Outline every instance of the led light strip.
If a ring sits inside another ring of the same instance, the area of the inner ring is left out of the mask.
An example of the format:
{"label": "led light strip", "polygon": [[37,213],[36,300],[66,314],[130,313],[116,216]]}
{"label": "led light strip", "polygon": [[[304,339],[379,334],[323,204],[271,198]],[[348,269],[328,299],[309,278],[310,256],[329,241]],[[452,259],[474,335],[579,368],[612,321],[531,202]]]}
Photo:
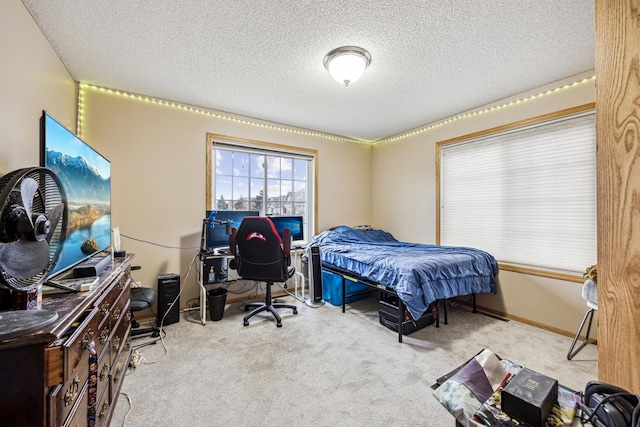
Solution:
{"label": "led light strip", "polygon": [[482,109],[455,116],[433,124],[410,132],[401,134],[396,136],[379,140],[374,142],[373,145],[393,142],[432,130],[456,121],[503,109],[509,107],[515,106],[525,102],[558,92],[562,90],[570,89],[588,82],[595,81],[595,75],[590,77],[552,89],[520,99],[495,106]]}
{"label": "led light strip", "polygon": [[79,83],[78,104],[77,135],[81,136],[85,105],[84,104],[84,90],[94,90],[128,98],[201,114],[207,116],[240,124],[268,129],[277,131],[321,138],[329,140],[375,145],[394,142],[423,133],[460,120],[518,105],[522,103],[581,85],[595,80],[595,75],[587,78],[517,100],[455,116],[416,130],[395,136],[374,141],[361,140],[343,137],[317,132],[307,131],[246,120],[223,115],[205,109],[160,99],[102,87],[84,83]]}
{"label": "led light strip", "polygon": [[230,121],[235,123],[288,133],[317,137],[330,140],[366,144],[372,144],[372,141],[360,140],[332,135],[319,132],[307,131],[269,124],[261,123],[227,116],[204,109],[148,96],[140,95],[118,90],[101,87],[85,83],[79,83],[78,106],[78,135],[81,135],[82,126],[84,114],[84,93],[87,89],[106,93],[150,103],[157,104],[181,110],[188,111],[218,119]]}

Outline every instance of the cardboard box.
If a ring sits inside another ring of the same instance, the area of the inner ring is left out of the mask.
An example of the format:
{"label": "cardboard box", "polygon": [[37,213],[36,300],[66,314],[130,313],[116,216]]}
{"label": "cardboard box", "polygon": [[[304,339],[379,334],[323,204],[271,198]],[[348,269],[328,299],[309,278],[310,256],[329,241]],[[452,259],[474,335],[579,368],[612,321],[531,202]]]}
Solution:
{"label": "cardboard box", "polygon": [[526,423],[534,427],[544,427],[548,416],[558,396],[558,382],[556,380],[524,367],[519,373],[512,378],[502,390],[501,395],[501,405],[502,411],[519,421]]}

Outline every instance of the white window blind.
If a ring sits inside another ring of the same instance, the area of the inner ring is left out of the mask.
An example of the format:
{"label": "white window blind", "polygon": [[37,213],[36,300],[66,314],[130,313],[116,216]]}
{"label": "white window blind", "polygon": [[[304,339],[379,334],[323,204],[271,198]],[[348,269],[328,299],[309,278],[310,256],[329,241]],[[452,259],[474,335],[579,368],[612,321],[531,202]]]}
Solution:
{"label": "white window blind", "polygon": [[595,113],[591,111],[465,141],[440,146],[440,244],[477,247],[494,255],[501,263],[530,268],[580,274],[587,267],[596,263],[597,246],[596,213],[596,154]]}

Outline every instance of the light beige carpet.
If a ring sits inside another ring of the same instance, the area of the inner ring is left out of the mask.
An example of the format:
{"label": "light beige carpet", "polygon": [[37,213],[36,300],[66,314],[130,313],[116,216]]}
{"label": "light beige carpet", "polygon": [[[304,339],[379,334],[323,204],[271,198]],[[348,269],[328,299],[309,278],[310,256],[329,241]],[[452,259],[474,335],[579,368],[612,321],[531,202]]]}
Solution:
{"label": "light beige carpet", "polygon": [[[514,321],[504,321],[480,314],[472,314],[469,308],[462,306],[449,311],[449,325],[431,326],[404,337],[403,344],[398,343],[396,333],[380,325],[375,294],[365,300],[349,304],[344,315],[340,308],[327,304],[315,310],[289,296],[281,300],[298,304],[298,316],[282,309],[283,328],[276,328],[274,319],[265,314],[256,316],[244,328],[242,303],[228,304],[222,320],[200,324],[197,313],[183,313],[180,322],[166,327],[165,351],[160,343],[142,348],[143,360],[138,368],[130,370],[125,379],[111,426],[266,426],[277,425],[300,426],[379,426],[412,425],[453,427],[454,420],[432,395],[434,381],[485,348],[530,368],[558,379],[560,383],[581,391],[588,380],[597,379],[597,347],[589,344],[571,362],[566,359],[570,338]],[[134,346],[145,340],[135,339]]]}

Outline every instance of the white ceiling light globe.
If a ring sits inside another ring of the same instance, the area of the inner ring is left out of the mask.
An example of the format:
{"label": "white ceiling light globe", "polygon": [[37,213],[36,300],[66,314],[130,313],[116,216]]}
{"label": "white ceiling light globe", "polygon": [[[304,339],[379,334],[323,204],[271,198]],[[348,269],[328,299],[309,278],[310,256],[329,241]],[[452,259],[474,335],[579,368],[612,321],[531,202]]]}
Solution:
{"label": "white ceiling light globe", "polygon": [[325,67],[336,81],[347,86],[358,80],[363,74],[365,70],[370,63],[371,57],[367,51],[361,48],[352,46],[345,46],[333,50],[325,57],[324,62]]}

